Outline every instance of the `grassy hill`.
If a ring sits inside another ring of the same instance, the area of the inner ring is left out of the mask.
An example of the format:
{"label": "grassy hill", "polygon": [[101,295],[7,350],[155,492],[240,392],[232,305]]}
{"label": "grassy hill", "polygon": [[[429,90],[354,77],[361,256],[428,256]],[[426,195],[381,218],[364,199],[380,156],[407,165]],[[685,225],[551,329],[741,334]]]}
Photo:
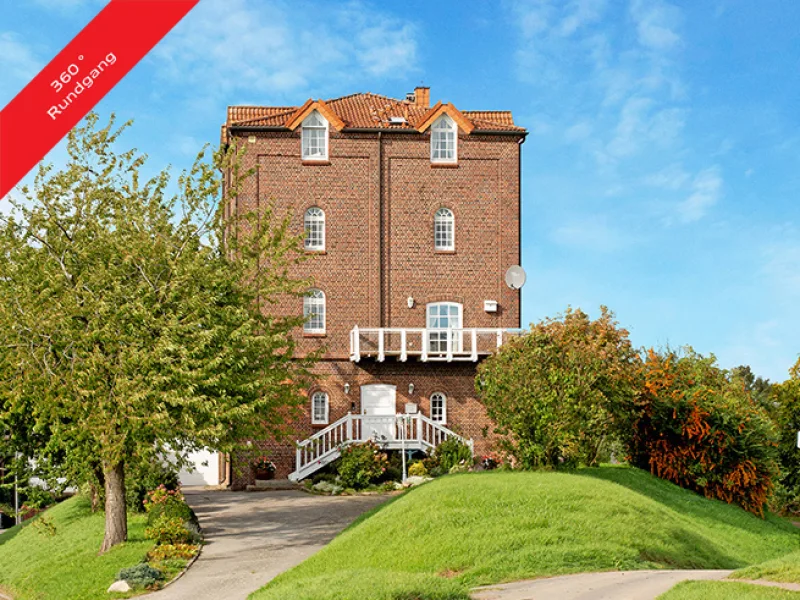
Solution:
{"label": "grassy hill", "polygon": [[361,518],[320,552],[250,596],[258,600],[297,599],[333,600],[357,598],[367,600],[467,600],[467,590],[476,585],[548,575],[590,571],[653,568],[720,568],[733,569],[775,558],[800,548],[800,532],[782,519],[772,516],[762,520],[736,507],[706,499],[636,469],[611,467],[564,473],[492,472],[449,476],[417,488]]}
{"label": "grassy hill", "polygon": [[102,556],[97,555],[104,533],[104,517],[102,513],[92,514],[87,500],[76,496],[44,512],[47,521],[55,525],[55,535],[51,535],[35,524],[35,519],[0,535],[0,588],[10,592],[16,600],[58,599],[63,600],[104,600],[113,597],[105,592],[120,569],[138,563],[153,546],[153,542],[144,538],[145,515],[133,515],[129,516],[129,541],[114,548]]}

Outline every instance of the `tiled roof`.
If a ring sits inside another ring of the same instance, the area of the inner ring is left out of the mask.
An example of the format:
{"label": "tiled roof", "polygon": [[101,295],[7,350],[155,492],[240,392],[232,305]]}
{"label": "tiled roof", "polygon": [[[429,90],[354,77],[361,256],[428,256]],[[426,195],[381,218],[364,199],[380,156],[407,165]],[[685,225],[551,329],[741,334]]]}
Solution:
{"label": "tiled roof", "polygon": [[[359,93],[324,101],[327,105],[342,121],[347,128],[416,130],[430,110],[430,107],[418,106],[411,102],[370,93]],[[226,126],[285,127],[300,107],[238,106],[230,106],[228,110]],[[475,131],[516,131],[523,133],[525,129],[515,125],[510,111],[462,111],[463,116],[473,123]],[[390,117],[402,117],[406,122],[396,123],[390,122]]]}

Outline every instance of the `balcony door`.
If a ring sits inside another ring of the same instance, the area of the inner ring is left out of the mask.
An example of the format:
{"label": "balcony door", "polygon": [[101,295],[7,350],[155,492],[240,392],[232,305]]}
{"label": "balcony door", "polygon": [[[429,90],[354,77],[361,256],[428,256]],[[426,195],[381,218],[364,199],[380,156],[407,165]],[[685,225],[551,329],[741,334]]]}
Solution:
{"label": "balcony door", "polygon": [[454,302],[438,302],[427,304],[428,353],[432,354],[447,354],[449,350],[454,353],[462,352],[462,305]]}
{"label": "balcony door", "polygon": [[387,384],[373,384],[361,386],[361,405],[363,420],[361,436],[363,440],[373,439],[379,442],[395,440],[396,400],[396,386]]}

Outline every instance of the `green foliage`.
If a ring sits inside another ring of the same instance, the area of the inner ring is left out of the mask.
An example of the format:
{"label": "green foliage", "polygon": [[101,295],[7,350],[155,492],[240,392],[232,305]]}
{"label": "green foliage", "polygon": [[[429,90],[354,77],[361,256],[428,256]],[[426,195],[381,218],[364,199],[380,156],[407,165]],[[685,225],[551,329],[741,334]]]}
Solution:
{"label": "green foliage", "polygon": [[169,489],[164,486],[161,486],[148,493],[144,501],[144,507],[148,517],[147,521],[148,525],[154,524],[156,520],[162,517],[177,518],[184,522],[194,521],[196,518],[193,512],[186,502],[182,493],[178,490]]}
{"label": "green foliage", "polygon": [[146,510],[144,503],[149,491],[161,487],[171,490],[177,490],[180,484],[177,471],[172,467],[159,461],[151,463],[135,463],[126,474],[126,502],[129,510],[140,511]]}
{"label": "green foliage", "polygon": [[415,476],[424,477],[428,476],[428,471],[423,462],[421,461],[416,461],[411,464],[408,468],[408,476]]}
{"label": "green foliage", "polygon": [[431,464],[433,468],[438,467],[441,471],[446,473],[451,471],[454,467],[461,466],[465,466],[468,468],[472,466],[472,453],[469,446],[457,438],[451,437],[442,442],[436,447],[432,456]]}
{"label": "green foliage", "polygon": [[797,436],[800,429],[800,360],[790,370],[790,377],[782,383],[774,385],[772,392],[775,420],[779,431],[780,439],[778,451],[781,471],[780,484],[776,492],[776,509],[789,514],[800,514],[800,451],[797,447]]}
{"label": "green foliage", "polygon": [[798,531],[788,521],[769,515],[763,520],[733,505],[710,500],[637,469],[625,467],[582,468],[571,472],[490,471],[445,477],[414,489],[381,506],[342,533],[318,553],[290,571],[282,574],[253,596],[254,600],[334,600],[356,598],[367,600],[394,598],[415,588],[443,594],[442,583],[452,586],[443,597],[468,597],[469,589],[477,585],[571,573],[640,569],[732,569],[780,556],[798,547]]}
{"label": "green foliage", "polygon": [[338,473],[340,482],[345,488],[362,489],[378,481],[384,473],[388,465],[388,458],[373,441],[351,444],[343,448],[338,464]]}
{"label": "green foliage", "polygon": [[615,439],[627,424],[622,417],[637,392],[637,374],[640,358],[628,339],[628,332],[620,328],[607,308],[601,306],[601,316],[593,321],[581,310],[568,309],[563,316],[533,324],[529,332],[508,342],[478,367],[476,386],[490,416],[497,424],[501,433],[509,434],[504,448],[525,468],[595,465],[610,437]]}
{"label": "green foliage", "polygon": [[42,535],[51,537],[57,535],[57,529],[51,519],[46,515],[41,515],[33,521],[32,526],[35,531]]}
{"label": "green foliage", "polygon": [[[146,179],[145,157],[134,150],[119,151],[123,130],[112,121],[102,129],[95,114],[67,136],[67,164],[60,172],[41,164],[32,188],[21,187],[21,199],[11,200],[12,214],[0,217],[0,374],[0,432],[11,431],[8,445],[43,464],[57,466],[70,482],[114,485],[116,494],[106,494],[106,511],[124,520],[126,507],[109,504],[109,498],[121,498],[124,475],[156,461],[170,448],[181,456],[202,446],[230,452],[242,439],[286,433],[286,421],[301,402],[314,354],[302,360],[295,357],[291,331],[302,324],[302,316],[276,317],[269,307],[282,297],[301,295],[308,283],[290,278],[290,268],[303,258],[301,236],[290,233],[290,214],[277,214],[270,201],[261,202],[259,212],[228,217],[222,206],[231,204],[247,174],[240,171],[235,148],[198,157],[192,168],[171,182],[168,170]],[[223,199],[223,172],[230,184]],[[104,549],[123,540],[107,538]]]}
{"label": "green foliage", "polygon": [[119,571],[117,575],[117,580],[124,580],[133,587],[148,588],[155,586],[156,583],[164,579],[164,574],[159,570],[152,567],[146,563],[142,562],[132,567],[124,568]]}
{"label": "green foliage", "polygon": [[148,539],[152,539],[158,544],[186,544],[192,542],[193,538],[191,533],[185,526],[185,521],[179,517],[173,517],[166,515],[160,515],[154,519],[148,525],[145,531],[145,535]]}
{"label": "green foliage", "polygon": [[630,444],[631,463],[675,483],[709,497],[740,505],[748,511],[761,514],[777,474],[776,452],[777,440],[775,429],[767,414],[742,386],[728,378],[727,373],[717,367],[713,356],[706,358],[687,348],[682,355],[672,351],[657,352],[650,350],[643,368],[643,387],[631,413],[635,417]]}
{"label": "green foliage", "polygon": [[199,546],[195,544],[162,544],[157,546],[147,554],[148,561],[155,562],[162,562],[173,559],[190,559],[197,555],[199,551]]}

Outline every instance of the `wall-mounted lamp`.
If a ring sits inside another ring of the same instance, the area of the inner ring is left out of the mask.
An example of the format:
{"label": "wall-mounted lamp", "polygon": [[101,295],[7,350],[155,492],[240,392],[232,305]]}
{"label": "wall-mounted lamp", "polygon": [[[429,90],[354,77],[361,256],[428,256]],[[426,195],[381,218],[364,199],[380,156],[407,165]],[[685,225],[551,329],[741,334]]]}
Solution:
{"label": "wall-mounted lamp", "polygon": [[413,383],[410,383],[408,387],[408,391],[409,395],[412,395],[414,391],[415,387]]}
{"label": "wall-mounted lamp", "polygon": [[414,298],[410,296],[407,299],[407,305],[409,309],[410,309],[414,308],[415,302]]}
{"label": "wall-mounted lamp", "polygon": [[351,387],[349,383],[345,383],[343,387],[344,387],[344,392],[345,394],[349,394]]}

